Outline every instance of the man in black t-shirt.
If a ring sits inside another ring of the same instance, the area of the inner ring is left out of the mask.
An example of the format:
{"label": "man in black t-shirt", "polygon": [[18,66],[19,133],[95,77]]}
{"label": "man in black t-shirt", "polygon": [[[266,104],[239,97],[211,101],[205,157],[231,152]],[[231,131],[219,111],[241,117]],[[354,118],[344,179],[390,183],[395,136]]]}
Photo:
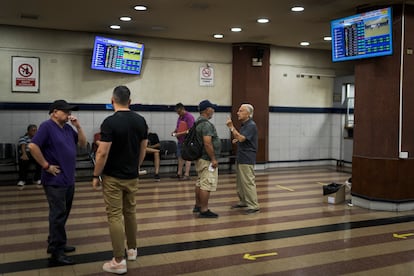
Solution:
{"label": "man in black t-shirt", "polygon": [[130,92],[128,88],[124,86],[119,86],[114,89],[112,97],[112,103],[115,113],[104,120],[101,126],[101,139],[96,154],[96,161],[93,178],[93,186],[96,190],[100,184],[100,178],[102,174],[102,180],[103,194],[105,203],[113,249],[113,259],[103,265],[103,271],[119,274],[123,274],[127,272],[127,267],[125,257],[125,237],[127,242],[127,256],[128,260],[136,260],[137,254],[137,245],[136,236],[137,232],[136,213],[136,202],[135,197],[138,187],[138,168],[144,159],[147,142],[148,127],[144,118],[129,109],[130,101]]}

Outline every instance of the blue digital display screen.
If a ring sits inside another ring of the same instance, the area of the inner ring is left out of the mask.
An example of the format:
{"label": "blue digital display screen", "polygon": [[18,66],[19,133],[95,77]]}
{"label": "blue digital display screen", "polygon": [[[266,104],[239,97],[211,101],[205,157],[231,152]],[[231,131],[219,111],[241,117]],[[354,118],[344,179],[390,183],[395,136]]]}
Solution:
{"label": "blue digital display screen", "polygon": [[141,73],[142,61],[144,50],[144,45],[139,43],[123,41],[96,36],[95,40],[92,59],[92,63],[91,67],[92,69],[109,71],[122,73],[133,74],[137,75]]}
{"label": "blue digital display screen", "polygon": [[392,42],[392,9],[391,7],[358,14],[344,18],[331,21],[332,51],[332,61],[342,61],[388,55],[392,55],[393,51]]}

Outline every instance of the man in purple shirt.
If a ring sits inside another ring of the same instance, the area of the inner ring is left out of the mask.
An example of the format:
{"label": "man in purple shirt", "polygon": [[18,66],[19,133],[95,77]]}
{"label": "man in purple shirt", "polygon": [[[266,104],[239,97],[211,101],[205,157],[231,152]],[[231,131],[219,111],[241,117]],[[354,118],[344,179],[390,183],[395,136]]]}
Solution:
{"label": "man in purple shirt", "polygon": [[[48,202],[49,206],[49,228],[48,247],[47,252],[52,254],[51,261],[60,265],[70,265],[74,263],[72,259],[65,255],[65,253],[75,251],[75,247],[66,245],[67,240],[65,226],[68,217],[71,209],[74,194],[75,172],[77,144],[83,147],[86,147],[86,138],[77,118],[71,115],[71,111],[77,109],[77,106],[70,105],[64,100],[57,100],[50,105],[49,110],[50,119],[42,123],[29,145],[30,151],[35,159],[43,169],[41,173],[41,179]],[[69,120],[71,125],[67,124]]]}
{"label": "man in purple shirt", "polygon": [[[185,136],[188,132],[188,131],[193,125],[195,120],[193,115],[185,110],[185,106],[181,103],[177,103],[175,109],[176,112],[179,116],[177,120],[176,128],[171,135],[177,137],[178,143],[177,152],[178,162],[178,166],[177,177],[181,180],[191,180],[189,175],[191,166],[191,161],[186,161],[182,159],[181,154],[181,148],[183,141],[184,143]],[[185,162],[185,170],[184,177],[182,174],[184,164]]]}

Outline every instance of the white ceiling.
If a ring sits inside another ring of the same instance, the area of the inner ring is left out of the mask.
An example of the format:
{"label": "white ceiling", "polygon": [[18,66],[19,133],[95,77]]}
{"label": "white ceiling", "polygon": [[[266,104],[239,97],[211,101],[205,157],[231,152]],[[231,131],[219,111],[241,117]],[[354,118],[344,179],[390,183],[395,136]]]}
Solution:
{"label": "white ceiling", "polygon": [[[63,30],[82,31],[111,35],[115,34],[216,42],[221,43],[260,43],[283,46],[298,47],[301,41],[307,41],[311,43],[310,48],[321,49],[330,49],[330,43],[323,40],[324,36],[330,35],[330,20],[354,14],[358,7],[376,8],[381,5],[399,4],[403,1],[357,0],[71,0],[67,1],[57,0],[1,0],[0,7],[0,24]],[[290,11],[291,6],[302,5],[306,10],[301,13],[295,13]],[[145,13],[136,11],[132,8],[138,4],[143,4],[149,8]],[[260,24],[255,22],[258,17],[268,17],[271,21],[267,24]],[[119,21],[119,16],[130,16],[133,20],[129,22],[123,22]],[[230,27],[240,27],[244,30],[240,33],[234,33],[230,32]],[[224,38],[220,40],[212,38],[213,33],[224,33]],[[121,24],[121,30],[110,30],[108,26],[114,24]]]}

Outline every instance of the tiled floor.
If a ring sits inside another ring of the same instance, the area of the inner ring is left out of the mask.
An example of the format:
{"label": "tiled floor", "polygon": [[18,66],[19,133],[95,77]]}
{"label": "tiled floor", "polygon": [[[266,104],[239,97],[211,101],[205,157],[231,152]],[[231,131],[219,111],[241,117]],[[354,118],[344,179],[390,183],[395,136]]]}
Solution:
{"label": "tiled floor", "polygon": [[[235,190],[235,174],[220,174],[218,191],[211,195],[210,208],[221,216],[217,219],[198,219],[192,214],[194,182],[179,182],[166,176],[158,183],[149,178],[142,179],[137,197],[139,256],[136,262],[128,262],[128,275],[312,275],[414,275],[414,235],[396,239],[393,234],[414,234],[414,212],[397,213],[373,211],[349,206],[345,203],[337,205],[329,205],[322,202],[322,184],[334,182],[342,183],[350,176],[346,173],[336,171],[334,167],[308,167],[271,170],[257,173],[256,181],[261,209],[261,213],[247,216],[229,207],[237,201]],[[46,248],[48,208],[43,191],[29,185],[22,191],[18,191],[15,186],[0,187],[0,275],[105,275],[101,269],[102,263],[111,257],[111,248],[101,192],[92,191],[89,182],[81,182],[77,184],[73,209],[67,225],[69,244],[78,247],[72,256],[78,264],[64,267],[48,267]],[[245,254],[256,256],[255,260],[244,259]]]}

